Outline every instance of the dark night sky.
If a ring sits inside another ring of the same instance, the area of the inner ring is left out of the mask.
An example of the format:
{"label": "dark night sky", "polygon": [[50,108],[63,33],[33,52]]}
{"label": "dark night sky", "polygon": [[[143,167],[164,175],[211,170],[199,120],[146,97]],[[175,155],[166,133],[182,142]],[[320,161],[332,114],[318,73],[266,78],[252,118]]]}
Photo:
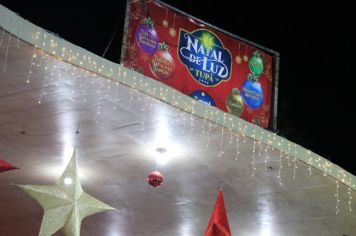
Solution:
{"label": "dark night sky", "polygon": [[[301,2],[297,4],[289,2],[278,8],[271,5],[265,6],[253,1],[242,5],[233,1],[217,1],[210,3],[200,0],[191,1],[165,0],[163,1],[201,19],[235,34],[280,52],[281,59],[280,68],[278,112],[278,134],[283,136],[319,154],[356,175],[356,170],[354,146],[356,142],[356,81],[356,38],[354,32],[352,7],[344,5],[340,8],[334,4],[313,7]],[[98,4],[83,2],[77,5],[66,5],[37,4],[31,1],[10,0],[0,2],[5,6],[18,13],[23,17],[44,28],[58,34],[62,37],[101,56],[113,34],[117,29],[117,33],[106,57],[115,62],[119,61],[125,10],[125,1],[121,0],[115,3],[104,3]]]}

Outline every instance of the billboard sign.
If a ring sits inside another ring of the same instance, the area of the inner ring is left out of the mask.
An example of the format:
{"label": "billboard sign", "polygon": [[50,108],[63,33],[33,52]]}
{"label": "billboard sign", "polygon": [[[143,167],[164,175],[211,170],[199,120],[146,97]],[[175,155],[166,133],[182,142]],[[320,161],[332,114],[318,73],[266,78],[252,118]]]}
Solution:
{"label": "billboard sign", "polygon": [[121,59],[123,65],[170,86],[208,105],[217,107],[225,112],[229,112],[245,120],[265,128],[276,129],[277,95],[277,87],[279,54],[271,50],[256,44],[213,26],[180,11],[162,2],[155,0],[147,1],[129,0],[127,4],[127,12]]}

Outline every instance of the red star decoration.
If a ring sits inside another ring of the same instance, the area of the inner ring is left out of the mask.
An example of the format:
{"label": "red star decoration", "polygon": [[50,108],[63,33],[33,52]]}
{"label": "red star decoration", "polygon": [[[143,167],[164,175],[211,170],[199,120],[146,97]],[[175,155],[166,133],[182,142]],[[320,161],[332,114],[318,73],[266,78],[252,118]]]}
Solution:
{"label": "red star decoration", "polygon": [[3,172],[15,169],[18,169],[18,167],[16,167],[9,163],[5,161],[0,159],[0,173]]}

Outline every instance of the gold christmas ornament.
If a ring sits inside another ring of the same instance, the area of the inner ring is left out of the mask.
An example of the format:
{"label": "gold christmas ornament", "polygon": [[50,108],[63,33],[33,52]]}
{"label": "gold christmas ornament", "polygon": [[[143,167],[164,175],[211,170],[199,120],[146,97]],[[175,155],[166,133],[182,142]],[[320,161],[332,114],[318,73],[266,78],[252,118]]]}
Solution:
{"label": "gold christmas ornament", "polygon": [[229,112],[237,116],[239,116],[243,113],[244,109],[244,103],[242,99],[240,94],[240,90],[237,88],[233,88],[231,93],[228,95],[226,103],[226,106]]}
{"label": "gold christmas ornament", "polygon": [[243,60],[246,62],[248,62],[249,59],[247,55],[246,54],[243,56]]}
{"label": "gold christmas ornament", "polygon": [[241,64],[242,63],[242,59],[240,55],[238,55],[235,57],[235,61],[237,64]]}
{"label": "gold christmas ornament", "polygon": [[165,28],[169,28],[168,27],[169,24],[167,20],[163,20],[162,23],[162,24]]}
{"label": "gold christmas ornament", "polygon": [[169,34],[171,37],[175,37],[176,35],[176,30],[174,28],[170,28],[169,30]]}

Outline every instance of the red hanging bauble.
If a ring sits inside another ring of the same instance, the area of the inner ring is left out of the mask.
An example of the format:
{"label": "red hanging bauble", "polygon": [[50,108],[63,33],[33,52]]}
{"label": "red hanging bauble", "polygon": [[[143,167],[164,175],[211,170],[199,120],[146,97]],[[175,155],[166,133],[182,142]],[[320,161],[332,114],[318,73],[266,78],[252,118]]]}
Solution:
{"label": "red hanging bauble", "polygon": [[151,172],[149,176],[147,177],[147,181],[151,186],[156,187],[160,186],[163,182],[163,176],[160,172],[156,171],[152,171],[154,172]]}
{"label": "red hanging bauble", "polygon": [[154,54],[151,59],[150,66],[151,64],[151,70],[154,75],[158,78],[164,80],[171,78],[174,72],[175,68],[175,63],[174,59],[171,54],[170,54],[168,45],[163,42],[164,43],[159,43],[159,48]]}

